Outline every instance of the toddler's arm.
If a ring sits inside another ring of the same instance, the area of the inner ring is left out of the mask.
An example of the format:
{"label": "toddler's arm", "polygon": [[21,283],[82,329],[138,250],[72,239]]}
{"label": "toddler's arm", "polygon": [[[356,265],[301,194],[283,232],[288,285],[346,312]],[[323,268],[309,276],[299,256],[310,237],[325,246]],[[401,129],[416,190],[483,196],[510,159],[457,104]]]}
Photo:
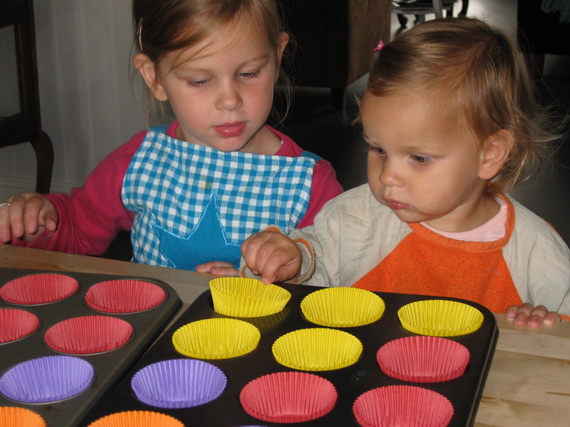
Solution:
{"label": "toddler's arm", "polygon": [[241,253],[247,267],[256,275],[261,275],[261,280],[267,284],[280,281],[288,281],[293,282],[297,279],[301,270],[303,258],[302,252],[295,242],[287,236],[276,230],[277,231],[263,231],[247,238],[241,245]]}
{"label": "toddler's arm", "polygon": [[520,306],[511,306],[507,308],[506,315],[507,320],[512,321],[515,326],[527,326],[534,329],[543,326],[553,326],[561,321],[560,315],[558,313],[549,311],[545,306],[539,305],[535,307],[529,303],[525,303]]}
{"label": "toddler's arm", "polygon": [[4,204],[0,208],[0,242],[5,243],[18,239],[22,239],[28,242],[33,241],[46,228],[50,231],[55,231],[59,220],[58,214],[56,209],[52,202],[47,198],[37,193],[25,192],[13,195],[2,202]]}

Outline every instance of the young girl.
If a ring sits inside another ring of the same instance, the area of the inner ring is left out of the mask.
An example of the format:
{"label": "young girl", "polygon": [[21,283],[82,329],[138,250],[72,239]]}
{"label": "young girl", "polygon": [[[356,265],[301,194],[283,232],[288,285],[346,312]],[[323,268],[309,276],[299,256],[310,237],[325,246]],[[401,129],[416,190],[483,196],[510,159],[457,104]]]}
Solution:
{"label": "young girl", "polygon": [[361,105],[361,119],[364,137],[368,145],[368,184],[346,192],[325,206],[311,227],[292,232],[289,238],[273,229],[248,238],[241,247],[245,264],[265,282],[288,280],[322,286],[354,286],[370,290],[463,298],[483,304],[494,312],[503,313],[516,324],[535,327],[560,321],[558,312],[570,320],[570,251],[558,234],[544,221],[504,194],[522,177],[524,166],[535,162],[539,146],[550,137],[544,130],[543,116],[534,101],[531,82],[522,56],[504,35],[478,20],[460,18],[431,21],[415,27],[379,49]]}
{"label": "young girl", "polygon": [[273,0],[133,0],[133,13],[137,51],[134,63],[155,99],[168,103],[177,120],[170,125],[139,133],[100,163],[81,188],[74,189],[71,195],[23,193],[8,198],[0,209],[0,241],[46,249],[85,254],[102,254],[120,229],[130,230],[135,262],[194,270],[215,272],[217,264],[239,266],[241,242],[249,235],[275,223],[287,231],[312,224],[313,218],[325,202],[343,192],[329,163],[301,149],[290,139],[265,124],[271,111],[282,55],[289,37],[283,32]]}

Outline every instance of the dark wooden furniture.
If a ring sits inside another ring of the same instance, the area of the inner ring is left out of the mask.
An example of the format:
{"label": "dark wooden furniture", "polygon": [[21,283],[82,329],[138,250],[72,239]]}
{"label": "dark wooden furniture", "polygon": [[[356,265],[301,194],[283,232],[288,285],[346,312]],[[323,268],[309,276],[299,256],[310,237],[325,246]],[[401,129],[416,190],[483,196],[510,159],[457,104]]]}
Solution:
{"label": "dark wooden furniture", "polygon": [[[0,78],[11,90],[18,99],[10,101],[4,94],[0,99],[0,106],[3,106],[0,118],[0,148],[27,142],[32,144],[37,159],[36,191],[42,193],[50,192],[53,163],[53,147],[50,139],[41,126],[35,39],[35,32],[32,0],[1,0],[0,5],[0,35],[2,39],[3,46],[9,48],[12,38],[15,45],[14,54],[16,59],[2,58],[4,65],[0,65]],[[17,90],[12,86],[17,84]],[[9,109],[12,104],[16,107]]]}

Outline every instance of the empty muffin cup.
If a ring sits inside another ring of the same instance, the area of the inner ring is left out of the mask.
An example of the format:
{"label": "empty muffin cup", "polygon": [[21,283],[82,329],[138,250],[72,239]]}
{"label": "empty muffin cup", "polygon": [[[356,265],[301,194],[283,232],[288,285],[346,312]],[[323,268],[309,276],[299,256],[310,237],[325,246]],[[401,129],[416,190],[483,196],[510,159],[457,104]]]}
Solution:
{"label": "empty muffin cup", "polygon": [[38,327],[40,323],[39,318],[34,314],[24,310],[8,308],[0,309],[0,343],[9,343],[23,338],[33,333]]}
{"label": "empty muffin cup", "polygon": [[94,377],[94,370],[91,364],[84,360],[73,356],[47,356],[19,363],[5,372],[0,379],[0,394],[13,401],[27,403],[53,403],[71,398],[82,392],[90,386]]}
{"label": "empty muffin cup", "polygon": [[260,377],[248,383],[242,390],[239,397],[242,406],[247,413],[253,417],[263,421],[281,423],[295,423],[313,420],[328,414],[334,407],[337,400],[337,391],[331,382],[314,374],[299,372],[278,372]]}
{"label": "empty muffin cup", "polygon": [[42,273],[38,274],[33,274],[17,278],[5,284],[0,290],[0,297],[6,301],[14,304],[29,305],[34,305],[50,303],[62,300],[74,294],[79,288],[79,284],[77,280],[69,276],[55,273]]}
{"label": "empty muffin cup", "polygon": [[142,402],[152,406],[163,408],[188,408],[204,404],[218,398],[225,389],[227,382],[227,377],[219,368],[209,363],[200,360],[184,359],[172,359],[155,363],[147,366],[138,371],[132,378],[131,386],[137,398]]}
{"label": "empty muffin cup", "polygon": [[215,312],[228,316],[237,317],[258,317],[270,315],[280,312],[285,307],[291,296],[290,292],[278,286],[271,284],[267,285],[257,279],[230,277],[222,277],[210,281],[209,285]]}
{"label": "empty muffin cup", "polygon": [[420,383],[447,381],[462,376],[470,360],[470,354],[467,348],[460,343],[444,338],[429,336],[412,336],[393,340],[383,345],[377,353],[377,361],[382,371],[390,377],[405,381]]}
{"label": "empty muffin cup", "polygon": [[184,424],[175,418],[171,416],[164,414],[151,411],[123,411],[105,416],[89,424],[88,427],[184,427]]}
{"label": "empty muffin cup", "polygon": [[82,316],[64,320],[54,325],[47,330],[44,338],[47,345],[52,349],[61,353],[83,355],[101,353],[117,349],[127,343],[133,334],[133,328],[131,324],[121,319],[108,316]]}
{"label": "empty muffin cup", "polygon": [[189,357],[204,359],[222,359],[236,357],[246,354],[254,350],[260,341],[261,335],[258,329],[249,323],[241,320],[224,318],[213,318],[200,320],[186,324],[175,331],[172,338],[173,346],[179,353]]}
{"label": "empty muffin cup", "polygon": [[440,299],[417,301],[406,305],[398,309],[398,316],[404,328],[411,332],[423,335],[442,336],[455,336],[469,334],[479,329],[483,321],[483,314],[473,306],[456,301]]}
{"label": "empty muffin cup", "polygon": [[319,290],[308,295],[301,301],[301,309],[305,317],[311,322],[322,326],[333,327],[354,327],[369,324],[379,319],[385,311],[385,303],[379,296],[367,290],[350,287],[333,287]]}
{"label": "empty muffin cup", "polygon": [[421,387],[401,385],[395,385],[372,389],[359,396],[353,404],[353,414],[361,427],[384,427],[403,426],[426,427],[446,427],[452,419],[454,412],[453,407],[449,400],[439,393]]}
{"label": "empty muffin cup", "polygon": [[272,353],[277,362],[290,368],[309,371],[325,371],[343,368],[354,364],[362,354],[363,348],[362,344],[358,338],[346,332],[338,330],[325,328],[308,328],[290,332],[278,338],[272,346]]}
{"label": "empty muffin cup", "polygon": [[159,286],[153,283],[140,280],[128,279],[117,279],[98,283],[90,287],[85,296],[85,301],[88,306],[96,310],[108,313],[132,313],[145,311],[153,308],[161,304],[166,298],[166,292]]}
{"label": "empty muffin cup", "polygon": [[38,414],[28,409],[16,407],[0,407],[0,426],[5,427],[45,427],[46,424],[43,418]]}

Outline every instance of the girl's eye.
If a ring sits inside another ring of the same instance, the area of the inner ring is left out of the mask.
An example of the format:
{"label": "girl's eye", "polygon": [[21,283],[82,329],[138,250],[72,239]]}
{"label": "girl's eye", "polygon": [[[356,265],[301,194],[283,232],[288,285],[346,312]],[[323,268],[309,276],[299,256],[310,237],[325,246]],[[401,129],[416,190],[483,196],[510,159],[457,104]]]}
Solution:
{"label": "girl's eye", "polygon": [[413,160],[415,162],[422,165],[429,163],[432,159],[432,158],[428,156],[416,155],[412,155],[411,157]]}
{"label": "girl's eye", "polygon": [[243,79],[251,79],[259,76],[261,72],[257,71],[252,71],[254,72],[244,72],[238,73],[238,76]]}
{"label": "girl's eye", "polygon": [[187,82],[188,86],[197,87],[201,87],[205,85],[208,81],[207,79],[200,79],[198,80],[190,80]]}
{"label": "girl's eye", "polygon": [[369,145],[369,151],[371,151],[375,153],[380,156],[384,156],[385,155],[385,151],[382,148],[371,145]]}

